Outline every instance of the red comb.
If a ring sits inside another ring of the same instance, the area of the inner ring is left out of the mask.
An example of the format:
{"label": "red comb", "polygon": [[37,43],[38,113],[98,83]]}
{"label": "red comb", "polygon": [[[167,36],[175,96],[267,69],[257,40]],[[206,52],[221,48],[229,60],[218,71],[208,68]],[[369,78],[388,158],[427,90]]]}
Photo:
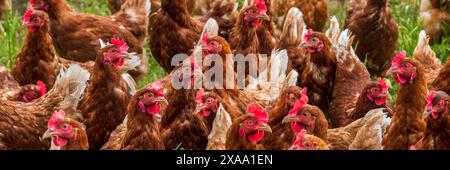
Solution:
{"label": "red comb", "polygon": [[203,102],[203,97],[205,93],[204,89],[202,88],[201,88],[197,91],[196,100],[197,105],[198,104],[202,104]]}
{"label": "red comb", "polygon": [[406,58],[406,51],[402,51],[400,52],[393,58],[392,62],[392,66],[394,67],[398,67],[398,66],[403,59]]}
{"label": "red comb", "polygon": [[202,44],[205,45],[209,39],[210,38],[209,34],[205,33],[202,38]]}
{"label": "red comb", "polygon": [[29,8],[24,15],[24,17],[23,21],[27,22],[31,20],[30,19],[31,16],[34,12],[35,11],[31,8]]}
{"label": "red comb", "polygon": [[378,78],[378,83],[381,87],[382,91],[385,92],[389,90],[389,88],[387,84],[386,79],[382,78]]}
{"label": "red comb", "polygon": [[264,1],[260,0],[254,0],[253,3],[254,5],[255,3],[255,7],[256,6],[261,10],[264,12],[268,11],[267,10],[267,7]]}
{"label": "red comb", "polygon": [[308,29],[304,36],[304,40],[307,41],[309,38],[314,32],[312,29]]}
{"label": "red comb", "polygon": [[307,133],[308,132],[304,129],[302,129],[297,135],[297,137],[295,141],[293,146],[300,145],[304,138],[304,137]]}
{"label": "red comb", "polygon": [[31,4],[34,4],[35,2],[35,0],[29,0],[30,5]]}
{"label": "red comb", "polygon": [[119,48],[120,52],[123,53],[127,52],[129,47],[128,46],[124,40],[120,40],[119,38],[112,38],[111,41],[112,44]]}
{"label": "red comb", "polygon": [[161,91],[165,88],[158,82],[156,82],[154,83],[149,85],[148,88],[150,88],[153,92],[156,95],[160,97],[163,97],[164,95],[165,94]]}
{"label": "red comb", "polygon": [[58,122],[64,120],[65,118],[65,112],[61,110],[54,112],[51,118],[48,122],[48,128],[55,128],[57,126]]}
{"label": "red comb", "polygon": [[259,121],[266,122],[268,122],[268,115],[265,109],[258,105],[259,104],[252,103],[254,104],[249,104],[247,107],[247,112],[251,114],[256,117]]}
{"label": "red comb", "polygon": [[304,88],[303,90],[302,88],[301,95],[300,99],[296,100],[296,101],[293,108],[289,111],[289,115],[294,115],[298,113],[298,111],[300,111],[303,107],[306,103],[307,105],[309,98],[308,100],[307,92],[307,88]]}
{"label": "red comb", "polygon": [[41,96],[45,95],[47,92],[46,85],[41,81],[37,81],[37,84],[36,84],[39,88],[39,89]]}
{"label": "red comb", "polygon": [[436,95],[436,92],[434,91],[430,91],[430,92],[426,99],[427,103],[427,107],[426,105],[427,108],[431,108],[433,104],[433,101]]}

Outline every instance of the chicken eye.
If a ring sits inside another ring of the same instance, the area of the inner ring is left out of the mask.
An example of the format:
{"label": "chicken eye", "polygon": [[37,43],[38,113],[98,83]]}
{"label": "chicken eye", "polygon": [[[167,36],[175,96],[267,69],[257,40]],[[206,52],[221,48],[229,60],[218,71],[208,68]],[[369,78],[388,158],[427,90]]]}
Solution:
{"label": "chicken eye", "polygon": [[247,121],[248,125],[252,126],[253,124],[254,126],[254,121],[253,120],[249,120]]}
{"label": "chicken eye", "polygon": [[209,98],[205,101],[208,103],[213,103],[214,100],[211,98]]}
{"label": "chicken eye", "polygon": [[112,49],[111,50],[112,53],[117,53],[119,51],[115,48],[114,48]]}
{"label": "chicken eye", "polygon": [[304,146],[307,148],[310,148],[310,144],[308,143],[307,142]]}
{"label": "chicken eye", "polygon": [[378,92],[379,90],[380,89],[376,88],[375,87],[374,92]]}
{"label": "chicken eye", "polygon": [[403,66],[404,68],[408,68],[408,64],[404,64]]}
{"label": "chicken eye", "polygon": [[147,96],[149,97],[153,97],[155,95],[152,93],[148,93]]}

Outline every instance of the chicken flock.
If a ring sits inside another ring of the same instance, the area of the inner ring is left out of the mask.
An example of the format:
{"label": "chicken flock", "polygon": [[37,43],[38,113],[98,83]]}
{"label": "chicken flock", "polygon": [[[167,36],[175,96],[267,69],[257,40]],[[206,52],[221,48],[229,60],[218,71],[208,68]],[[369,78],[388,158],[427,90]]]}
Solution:
{"label": "chicken flock", "polygon": [[[29,0],[29,7],[23,14],[23,28],[28,30],[24,44],[11,70],[0,66],[0,149],[9,150],[31,149],[36,150],[165,150],[177,149],[198,150],[436,150],[450,149],[450,62],[442,64],[429,45],[440,40],[449,24],[449,1],[422,0],[420,15],[427,27],[420,34],[414,54],[410,57],[395,45],[399,36],[398,26],[392,15],[389,0],[349,0],[346,23],[339,23],[336,17],[327,15],[328,0],[247,0],[243,2],[234,0],[108,0],[112,16],[100,16],[74,12],[65,0]],[[199,82],[212,66],[196,62],[196,58],[208,59],[212,55],[220,56],[221,61],[213,65],[226,70],[224,82],[232,88],[203,87],[197,88],[175,88],[172,79],[189,80],[190,86]],[[269,54],[267,69],[248,63],[246,69],[254,67],[260,75],[256,77],[246,72],[246,88],[236,87],[236,65],[227,62],[234,55],[256,54],[259,63],[264,61],[260,54]],[[152,56],[169,75],[138,90],[136,83],[149,72],[147,54],[144,48],[148,36]],[[394,106],[389,91],[392,86],[388,75],[399,85]],[[184,64],[173,65],[171,58],[180,53],[189,55]],[[9,1],[0,0],[0,18],[3,12]],[[189,70],[193,75],[176,74],[179,70]],[[328,21],[330,28],[323,28]]]}

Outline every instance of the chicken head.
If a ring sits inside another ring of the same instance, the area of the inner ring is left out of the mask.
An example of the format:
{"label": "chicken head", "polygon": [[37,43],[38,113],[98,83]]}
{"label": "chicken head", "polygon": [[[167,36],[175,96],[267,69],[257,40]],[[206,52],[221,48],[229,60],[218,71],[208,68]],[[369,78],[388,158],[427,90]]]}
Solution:
{"label": "chicken head", "polygon": [[449,100],[450,96],[444,92],[442,91],[431,91],[429,95],[427,97],[427,103],[426,108],[424,113],[424,117],[428,117],[429,115],[432,120],[439,120],[444,118],[448,113]]}
{"label": "chicken head", "polygon": [[241,137],[246,138],[251,142],[258,142],[264,137],[265,133],[266,132],[271,133],[272,131],[269,125],[267,124],[268,120],[268,115],[264,108],[256,104],[249,104],[247,107],[247,111],[251,116],[244,120],[240,125],[239,129],[239,133]]}
{"label": "chicken head", "polygon": [[390,69],[388,70],[388,74],[393,74],[394,80],[396,82],[401,84],[412,83],[417,76],[417,68],[407,59],[406,58],[406,53],[407,52],[403,51],[396,55],[392,61],[392,65]]}
{"label": "chicken head", "polygon": [[30,32],[34,32],[41,29],[44,25],[43,13],[36,11],[31,8],[27,10],[27,11],[24,15],[23,19],[22,26],[27,28]]}
{"label": "chicken head", "polygon": [[27,85],[23,87],[21,88],[23,88],[25,92],[22,96],[23,103],[24,102],[30,102],[41,97],[47,93],[46,85],[41,81],[38,81],[36,85]]}
{"label": "chicken head", "polygon": [[163,91],[164,88],[160,85],[160,84],[156,83],[150,85],[146,87],[146,92],[140,96],[139,97],[138,102],[138,106],[142,112],[144,112],[150,115],[154,115],[159,113],[161,109],[162,104],[168,104],[168,102],[165,98]]}
{"label": "chicken head", "polygon": [[209,117],[212,113],[216,113],[219,107],[219,102],[218,98],[219,98],[217,94],[210,92],[212,93],[205,93],[204,89],[200,89],[197,91],[196,100],[196,109],[195,113],[196,113],[204,117]]}

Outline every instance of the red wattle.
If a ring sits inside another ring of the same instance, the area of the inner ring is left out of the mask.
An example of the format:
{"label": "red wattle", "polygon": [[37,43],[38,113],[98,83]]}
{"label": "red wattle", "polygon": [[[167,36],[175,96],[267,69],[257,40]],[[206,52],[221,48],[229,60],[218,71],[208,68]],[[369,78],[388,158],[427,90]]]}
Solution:
{"label": "red wattle", "polygon": [[382,98],[377,98],[376,100],[375,98],[375,103],[377,106],[381,106],[386,104],[386,100]]}
{"label": "red wattle", "polygon": [[207,117],[211,115],[209,114],[213,113],[209,110],[205,109],[200,112],[201,116]]}
{"label": "red wattle", "polygon": [[69,142],[65,139],[61,138],[57,136],[56,136],[52,138],[53,143],[57,146],[62,147],[64,146]]}
{"label": "red wattle", "polygon": [[292,122],[291,124],[291,128],[294,132],[298,133],[302,130],[306,128],[305,127],[304,125],[300,125],[300,124],[296,122]]}
{"label": "red wattle", "polygon": [[157,104],[152,105],[146,107],[146,112],[151,115],[155,115],[155,114],[159,113],[161,106]]}
{"label": "red wattle", "polygon": [[256,133],[250,134],[248,136],[248,140],[251,142],[258,142],[263,138],[265,133],[262,131],[257,131]]}

